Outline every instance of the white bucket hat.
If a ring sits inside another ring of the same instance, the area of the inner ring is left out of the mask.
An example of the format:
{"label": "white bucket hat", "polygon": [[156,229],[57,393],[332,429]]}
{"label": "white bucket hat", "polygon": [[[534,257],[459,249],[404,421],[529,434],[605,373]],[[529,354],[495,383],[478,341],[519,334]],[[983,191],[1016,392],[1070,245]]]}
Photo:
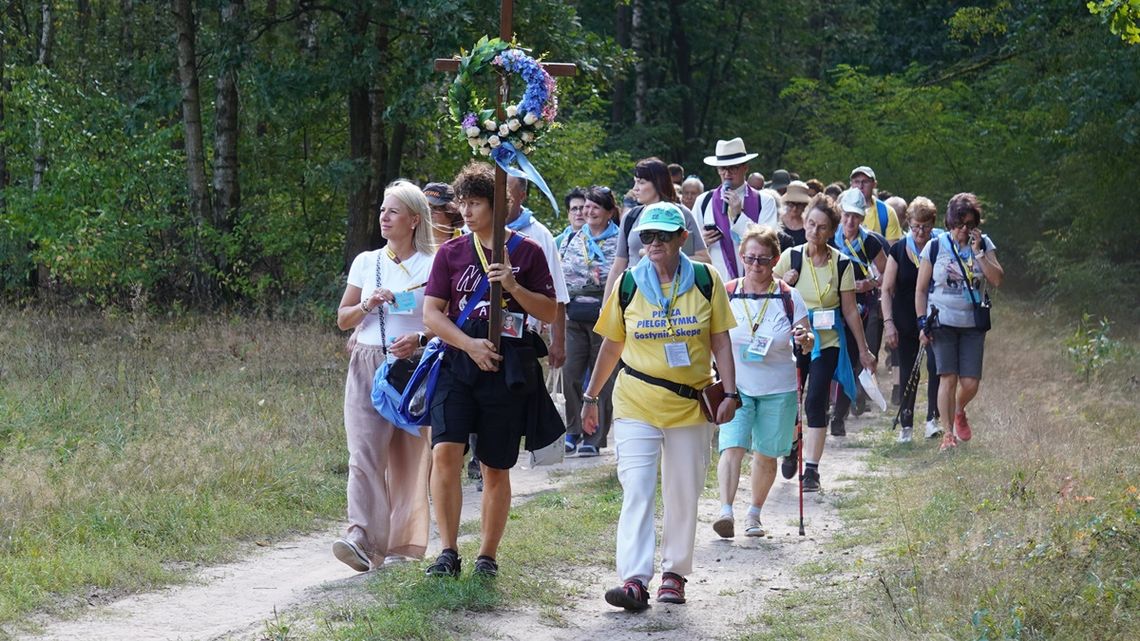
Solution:
{"label": "white bucket hat", "polygon": [[730,140],[718,140],[716,146],[716,156],[705,156],[704,163],[711,166],[717,167],[739,165],[757,157],[757,153],[747,153],[742,138],[738,137]]}

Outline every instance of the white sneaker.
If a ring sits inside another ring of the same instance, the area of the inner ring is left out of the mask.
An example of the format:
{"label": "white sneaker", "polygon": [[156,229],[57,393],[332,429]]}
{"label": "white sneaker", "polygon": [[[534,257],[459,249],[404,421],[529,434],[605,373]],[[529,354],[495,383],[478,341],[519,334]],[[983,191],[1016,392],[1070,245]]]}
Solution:
{"label": "white sneaker", "polygon": [[937,419],[931,419],[926,422],[925,427],[925,437],[928,439],[936,438],[942,435],[943,431],[939,425]]}
{"label": "white sneaker", "polygon": [[913,439],[913,427],[903,426],[897,438],[897,443],[904,444],[911,443]]}

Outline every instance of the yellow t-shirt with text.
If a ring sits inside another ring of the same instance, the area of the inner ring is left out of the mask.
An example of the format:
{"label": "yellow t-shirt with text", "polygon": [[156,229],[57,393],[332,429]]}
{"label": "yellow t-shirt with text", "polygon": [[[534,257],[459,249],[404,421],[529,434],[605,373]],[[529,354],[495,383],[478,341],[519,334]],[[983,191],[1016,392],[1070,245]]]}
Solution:
{"label": "yellow t-shirt with text", "polygon": [[[795,286],[804,300],[806,307],[810,310],[823,310],[834,309],[837,315],[842,315],[840,292],[855,291],[854,271],[850,265],[844,270],[842,279],[839,278],[838,265],[841,258],[846,259],[836,248],[828,246],[831,255],[829,262],[824,267],[816,267],[810,258],[804,253],[802,269]],[[780,278],[791,269],[791,252],[804,252],[806,245],[785,249],[773,271]],[[837,347],[839,343],[838,334],[834,329],[818,330],[820,348]],[[808,269],[814,270],[814,279],[812,274]]]}
{"label": "yellow t-shirt with text", "polygon": [[[711,339],[712,334],[727,331],[736,326],[724,285],[716,270],[709,269],[712,285],[712,298],[707,300],[696,285],[680,295],[670,313],[675,336],[669,336],[664,310],[648,301],[638,288],[623,315],[620,303],[619,285],[605,302],[593,331],[606,338],[624,344],[621,359],[635,369],[649,375],[701,389],[713,381]],[[613,396],[614,417],[641,421],[660,428],[682,427],[707,423],[697,401],[685,398],[669,390],[637,379],[623,371],[617,376]],[[689,366],[670,367],[665,353],[666,343],[682,343],[687,347]],[[668,294],[670,286],[665,284],[662,289]]]}
{"label": "yellow t-shirt with text", "polygon": [[892,244],[900,239],[903,235],[897,215],[893,208],[883,202],[887,215],[887,228],[885,231],[880,229],[880,221],[878,211],[878,203],[882,202],[878,198],[874,198],[871,206],[866,209],[863,226],[869,230],[878,233],[882,235]]}

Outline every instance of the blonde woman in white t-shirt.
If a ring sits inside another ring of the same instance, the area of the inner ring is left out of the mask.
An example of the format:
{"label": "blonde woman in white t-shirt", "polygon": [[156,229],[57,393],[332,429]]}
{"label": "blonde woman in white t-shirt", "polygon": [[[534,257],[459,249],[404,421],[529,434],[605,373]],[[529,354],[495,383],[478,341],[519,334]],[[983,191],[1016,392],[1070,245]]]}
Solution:
{"label": "blonde woman in white t-shirt", "polygon": [[346,535],[332,544],[335,557],[360,572],[409,558],[422,558],[427,548],[430,521],[428,483],[430,468],[430,447],[425,426],[415,434],[396,427],[373,408],[371,394],[375,373],[386,360],[409,358],[428,341],[422,321],[423,289],[434,257],[428,201],[419,188],[406,181],[396,181],[386,188],[378,219],[387,246],[359,254],[353,261],[336,318],[340,330],[358,328],[356,345],[352,348],[345,388],[344,416],[349,456]]}

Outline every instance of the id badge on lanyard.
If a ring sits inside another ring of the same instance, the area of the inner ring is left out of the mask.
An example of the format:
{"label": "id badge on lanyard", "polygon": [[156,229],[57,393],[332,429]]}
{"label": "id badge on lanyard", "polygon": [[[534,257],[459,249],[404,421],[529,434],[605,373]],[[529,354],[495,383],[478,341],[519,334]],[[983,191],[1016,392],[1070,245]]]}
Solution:
{"label": "id badge on lanyard", "polygon": [[673,342],[664,344],[664,350],[667,363],[671,367],[687,367],[691,365],[687,344],[683,342]]}
{"label": "id badge on lanyard", "polygon": [[814,313],[812,317],[812,325],[817,330],[822,330],[833,329],[835,325],[835,310],[821,310]]}

